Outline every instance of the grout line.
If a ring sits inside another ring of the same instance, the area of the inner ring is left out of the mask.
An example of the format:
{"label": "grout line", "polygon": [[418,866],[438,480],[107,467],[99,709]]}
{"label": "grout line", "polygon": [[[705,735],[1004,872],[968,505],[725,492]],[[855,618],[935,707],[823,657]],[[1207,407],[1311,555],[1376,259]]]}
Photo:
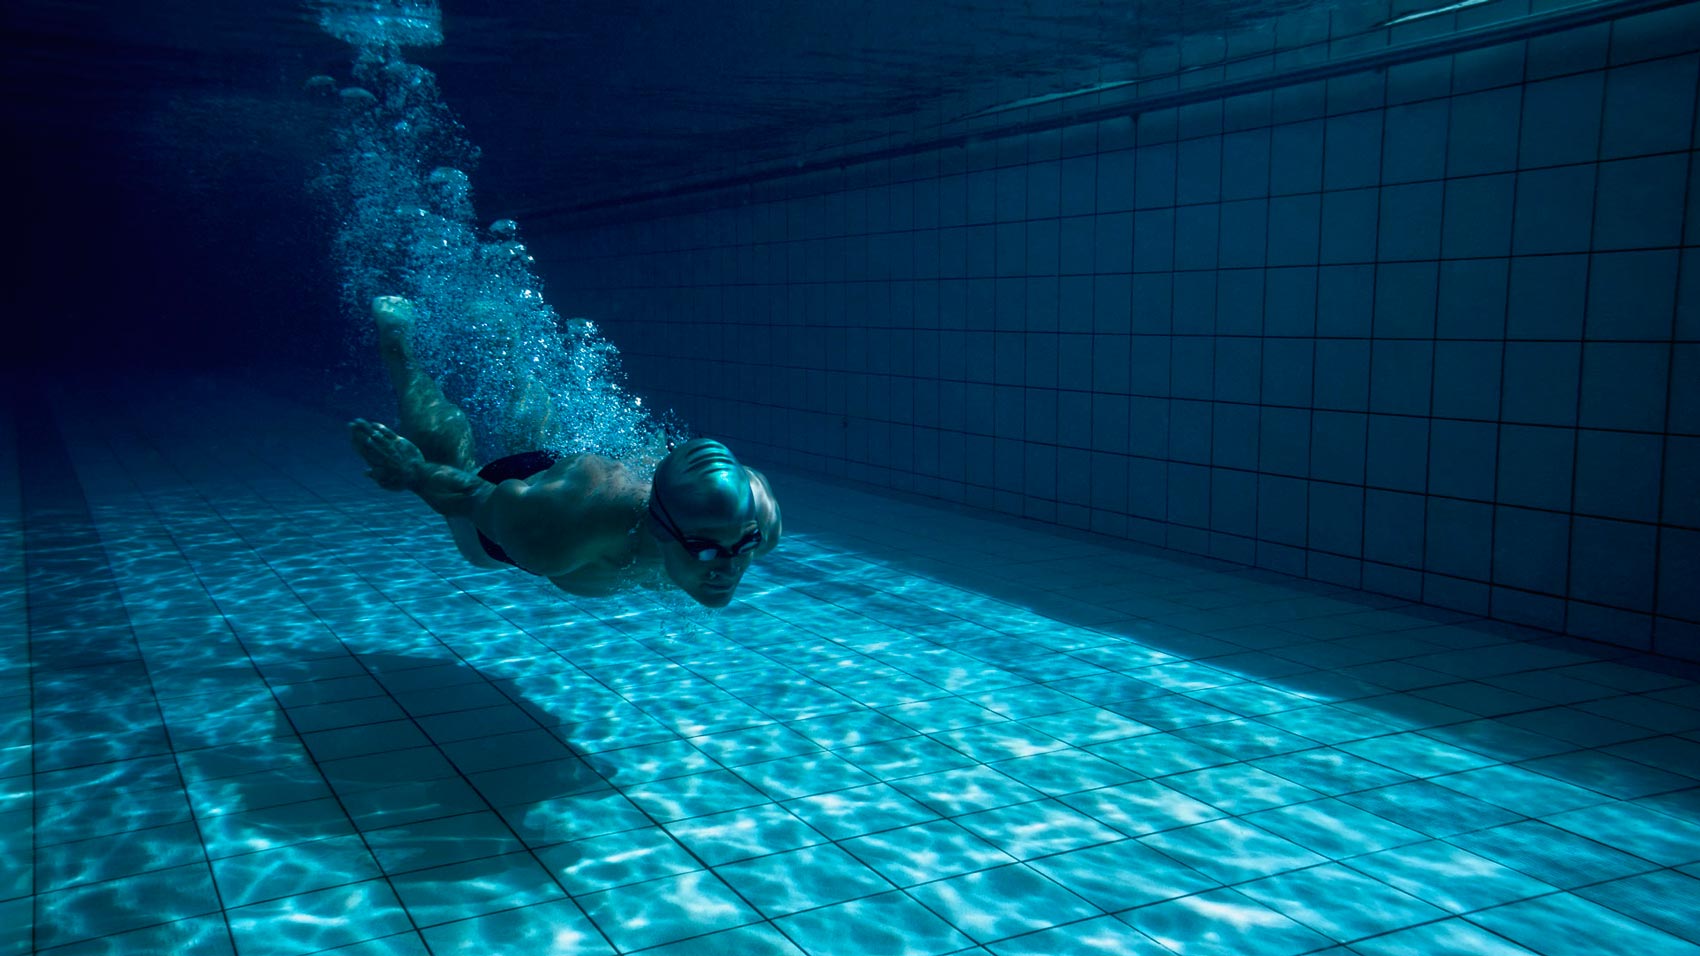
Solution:
{"label": "grout line", "polygon": [[[221,514],[215,519],[228,525],[241,537],[246,540],[249,532],[242,528],[239,528],[226,517]],[[1002,772],[992,765],[1003,761],[993,761],[992,764],[988,764],[979,758],[975,757],[971,754],[965,754],[965,758],[974,762],[975,765],[989,768],[994,772],[1000,773]],[[965,695],[969,692],[962,691],[961,691],[947,695],[946,699],[956,701],[968,701],[973,699]],[[276,510],[278,506],[272,504],[266,499],[262,489],[257,487],[252,489],[252,493],[255,498],[264,501],[268,501],[268,505],[272,510]],[[622,697],[623,697],[632,692],[636,687],[651,686],[656,686],[658,690],[663,684],[656,684],[652,685],[648,684],[639,684],[624,688],[621,692]],[[935,739],[935,734],[942,736],[951,732],[947,730],[941,730],[930,733],[917,735],[918,738],[923,736],[930,740]],[[306,604],[310,612],[314,615],[315,619],[323,621],[327,627],[330,626],[330,622],[318,617],[318,612],[313,608],[311,603],[309,603],[304,599],[303,603]],[[1392,732],[1393,734],[1398,735],[1413,733],[1419,733],[1421,729],[1432,729],[1430,728],[1421,728],[1417,730],[1403,729],[1399,729]],[[1231,813],[1222,819],[1232,819],[1237,820],[1247,814],[1235,813]],[[1035,803],[1040,802],[1049,802],[1054,801],[1059,802],[1053,797],[1045,797],[1038,801],[1031,801]],[[1049,856],[1060,856],[1074,851],[1070,850],[1066,850],[1062,851],[1058,851],[1056,854],[1052,854]],[[748,924],[751,925],[759,925],[764,923],[767,925],[773,925],[772,921],[764,919],[755,924]],[[197,486],[197,494],[199,494],[198,487],[200,483],[199,479],[191,479],[191,483]],[[217,503],[207,499],[207,504],[216,509]],[[1483,719],[1475,715],[1471,715],[1471,720],[1468,722],[1472,722]],[[468,663],[467,666],[475,671],[477,670],[478,665]],[[362,573],[358,571],[355,571],[355,575],[365,581],[365,579]],[[1467,653],[1462,650],[1451,650],[1450,653],[1459,654]],[[781,725],[789,726],[793,721],[779,721]],[[1316,706],[1318,707],[1329,707],[1333,705],[1326,703],[1321,703]],[[770,799],[769,803],[772,805],[779,805],[779,801]],[[1029,860],[1024,860],[1020,863],[1025,866],[1032,861]],[[989,666],[998,666],[998,664],[994,661],[989,661]],[[907,897],[907,890],[900,888],[899,891],[905,893],[907,898],[913,899],[911,897]],[[1248,882],[1251,880],[1260,878],[1262,877],[1253,877],[1241,882]],[[1242,714],[1242,719],[1255,720],[1255,717],[1244,717]],[[758,909],[754,909],[755,913],[759,916],[762,911]],[[280,580],[285,580],[287,583],[287,579],[283,577],[282,573],[279,574]],[[159,449],[163,452],[169,451],[169,449],[163,447]],[[403,613],[408,613],[406,610],[398,605],[398,609],[404,610]],[[841,841],[834,840],[829,842],[836,844]],[[1157,733],[1168,733],[1172,731],[1159,731]],[[576,898],[569,894],[567,898],[572,899]],[[713,872],[714,868],[707,868],[709,872]],[[1239,765],[1237,764],[1227,764],[1230,767]],[[1021,639],[1019,636],[1011,638],[1017,640]],[[456,657],[460,658],[460,654],[456,651]],[[1463,676],[1462,680],[1468,680],[1469,678]],[[312,758],[309,752],[309,758],[314,759],[316,764],[316,758]],[[1179,864],[1184,867],[1185,865],[1184,861]],[[1084,751],[1084,747],[1076,748]],[[617,793],[620,788],[617,787],[615,789]],[[690,848],[684,848],[688,853]],[[1354,610],[1352,613],[1360,613]],[[650,821],[654,822],[653,816]],[[860,560],[867,560],[865,557]],[[640,885],[638,884],[627,884],[630,885]],[[1451,677],[1456,675],[1446,675]],[[697,862],[701,862],[700,857]],[[596,927],[599,931],[600,931],[600,927]],[[738,696],[735,692],[734,697]],[[947,645],[938,645],[942,647]],[[787,758],[778,758],[782,760]],[[780,809],[785,810],[782,806]],[[628,634],[630,632],[622,632]],[[1430,778],[1422,778],[1426,780]],[[689,937],[693,939],[697,937]],[[1314,709],[1312,708],[1304,708],[1307,709]],[[1011,758],[1014,759],[1021,759],[1019,758]],[[735,887],[733,892],[736,892]],[[837,905],[835,904],[827,904],[830,905]],[[1279,909],[1274,911],[1279,912]],[[882,780],[881,783],[886,782]],[[977,528],[980,525],[976,525]],[[252,545],[248,546],[252,548]],[[936,644],[938,642],[932,642]],[[879,658],[873,658],[877,660]],[[890,666],[896,666],[895,664]],[[512,701],[511,697],[509,701]],[[1468,749],[1467,747],[1462,749]],[[1249,825],[1255,825],[1254,823]],[[1033,859],[1039,859],[1038,857]],[[1319,865],[1325,865],[1324,863]],[[593,926],[595,925],[593,920]],[[517,702],[515,704],[517,707]],[[1243,761],[1239,763],[1244,763]],[[464,658],[461,658],[464,661]],[[464,774],[462,774],[463,778]],[[505,824],[505,817],[504,822]]]}

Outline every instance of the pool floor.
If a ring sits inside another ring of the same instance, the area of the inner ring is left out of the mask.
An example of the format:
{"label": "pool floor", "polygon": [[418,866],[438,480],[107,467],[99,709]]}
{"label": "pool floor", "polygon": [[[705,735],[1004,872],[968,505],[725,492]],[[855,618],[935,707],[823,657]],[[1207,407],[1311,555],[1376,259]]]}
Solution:
{"label": "pool floor", "polygon": [[333,414],[232,379],[58,389],[20,395],[0,418],[0,953],[107,954],[809,954],[819,956],[1293,955],[1700,953],[1700,689],[1685,666],[1370,595],[858,490],[829,480],[770,470],[787,517],[784,546],[752,569],[733,608],[707,615],[647,593],[621,599],[574,599],[523,573],[471,569],[420,502],[370,485]]}

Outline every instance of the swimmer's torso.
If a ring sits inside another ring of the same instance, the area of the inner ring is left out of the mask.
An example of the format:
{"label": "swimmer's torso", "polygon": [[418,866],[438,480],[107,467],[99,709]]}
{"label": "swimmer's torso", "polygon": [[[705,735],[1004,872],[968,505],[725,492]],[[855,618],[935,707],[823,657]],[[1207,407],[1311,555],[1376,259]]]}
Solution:
{"label": "swimmer's torso", "polygon": [[665,582],[660,560],[653,557],[645,561],[641,558],[621,566],[609,561],[583,567],[569,573],[550,577],[551,583],[570,594],[589,597],[608,596],[636,586],[659,590]]}
{"label": "swimmer's torso", "polygon": [[658,586],[662,575],[660,558],[652,550],[644,553],[637,533],[645,513],[649,486],[632,476],[620,463],[595,454],[567,455],[547,469],[525,479],[502,482],[487,506],[488,518],[479,525],[524,570],[547,578],[567,592],[584,596],[604,596],[631,586]]}

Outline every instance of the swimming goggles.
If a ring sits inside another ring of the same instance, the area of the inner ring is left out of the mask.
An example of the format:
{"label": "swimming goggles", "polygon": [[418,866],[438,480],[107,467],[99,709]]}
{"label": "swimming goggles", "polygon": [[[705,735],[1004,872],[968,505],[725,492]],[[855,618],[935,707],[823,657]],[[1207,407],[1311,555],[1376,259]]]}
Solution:
{"label": "swimming goggles", "polygon": [[705,562],[734,557],[753,552],[763,543],[763,535],[759,527],[729,546],[712,539],[685,535],[676,525],[657,496],[652,494],[650,500],[650,513],[655,516],[664,529],[684,547],[696,560]]}

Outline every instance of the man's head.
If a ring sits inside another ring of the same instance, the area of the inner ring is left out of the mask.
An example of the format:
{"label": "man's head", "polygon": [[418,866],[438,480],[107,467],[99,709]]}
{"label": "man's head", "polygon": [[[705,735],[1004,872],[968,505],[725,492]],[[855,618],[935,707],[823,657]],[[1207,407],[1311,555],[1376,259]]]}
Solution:
{"label": "man's head", "polygon": [[731,601],[737,585],[757,551],[771,548],[763,516],[774,511],[762,476],[738,463],[728,448],[715,440],[699,438],[683,443],[668,454],[657,466],[649,500],[648,523],[662,550],[666,570],[672,581],[699,603],[709,607],[724,607]]}

